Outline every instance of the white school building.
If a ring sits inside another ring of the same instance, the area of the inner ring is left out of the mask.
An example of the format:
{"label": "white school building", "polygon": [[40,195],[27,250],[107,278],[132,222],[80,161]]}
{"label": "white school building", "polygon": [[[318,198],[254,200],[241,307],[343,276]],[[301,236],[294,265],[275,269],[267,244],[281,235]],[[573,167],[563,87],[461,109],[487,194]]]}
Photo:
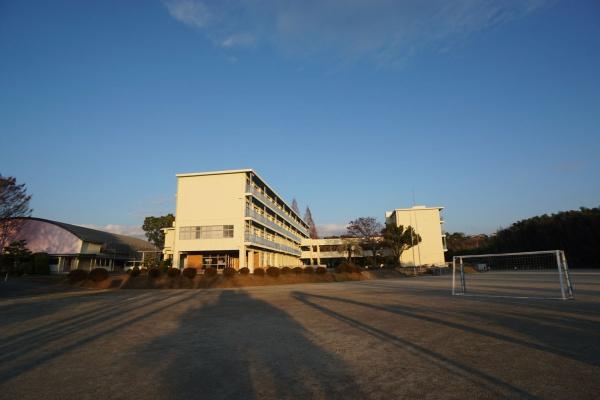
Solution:
{"label": "white school building", "polygon": [[[345,258],[337,246],[342,239],[310,239],[308,225],[261,176],[251,169],[177,174],[176,215],[173,227],[165,229],[164,257],[173,259],[173,266],[179,268],[193,267],[198,268],[214,267],[220,269],[227,267],[239,268],[299,266],[305,264],[328,264],[327,260]],[[386,213],[386,222],[412,226],[422,238],[422,242],[401,256],[402,265],[444,265],[445,240],[442,228],[441,207],[414,207],[407,209],[397,209]]]}

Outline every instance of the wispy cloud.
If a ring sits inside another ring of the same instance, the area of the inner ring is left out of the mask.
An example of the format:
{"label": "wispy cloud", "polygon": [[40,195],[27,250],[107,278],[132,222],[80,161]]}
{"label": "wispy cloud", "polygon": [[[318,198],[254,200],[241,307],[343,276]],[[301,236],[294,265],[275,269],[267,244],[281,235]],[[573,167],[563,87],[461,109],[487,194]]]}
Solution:
{"label": "wispy cloud", "polygon": [[249,33],[241,33],[235,34],[230,36],[226,38],[221,42],[221,46],[224,47],[247,46],[251,46],[255,44],[256,40],[255,36]]}
{"label": "wispy cloud", "polygon": [[176,19],[186,24],[202,30],[215,44],[227,48],[260,44],[272,46],[286,54],[297,56],[328,55],[342,61],[366,59],[379,64],[397,63],[426,48],[444,52],[459,44],[472,34],[528,15],[552,0],[380,0],[229,0],[217,1],[191,0],[170,0],[165,3],[171,15]]}
{"label": "wispy cloud", "polygon": [[317,231],[320,237],[331,236],[338,235],[346,233],[347,224],[328,223],[328,224],[317,225]]}
{"label": "wispy cloud", "polygon": [[185,24],[196,27],[201,28],[207,25],[211,18],[208,8],[203,2],[192,0],[177,0],[175,1],[169,1],[165,3],[166,7],[173,18]]}
{"label": "wispy cloud", "polygon": [[137,238],[146,239],[145,234],[141,227],[142,226],[134,226],[114,224],[108,224],[103,226],[90,224],[81,224],[81,226],[102,231],[130,236],[137,237]]}

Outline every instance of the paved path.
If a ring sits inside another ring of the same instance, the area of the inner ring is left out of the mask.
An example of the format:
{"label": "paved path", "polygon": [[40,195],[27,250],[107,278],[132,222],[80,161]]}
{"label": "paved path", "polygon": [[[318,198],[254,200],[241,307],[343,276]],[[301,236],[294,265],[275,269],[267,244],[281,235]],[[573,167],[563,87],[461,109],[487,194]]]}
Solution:
{"label": "paved path", "polygon": [[[505,298],[449,297],[449,277],[425,277],[408,279],[261,287],[231,290],[166,290],[74,291],[0,298],[0,399],[206,399],[221,398],[236,399],[337,398],[341,399],[448,398],[467,399],[506,398],[594,399],[600,391],[600,274],[573,273],[576,301],[520,300]],[[535,290],[535,276],[530,283]]]}

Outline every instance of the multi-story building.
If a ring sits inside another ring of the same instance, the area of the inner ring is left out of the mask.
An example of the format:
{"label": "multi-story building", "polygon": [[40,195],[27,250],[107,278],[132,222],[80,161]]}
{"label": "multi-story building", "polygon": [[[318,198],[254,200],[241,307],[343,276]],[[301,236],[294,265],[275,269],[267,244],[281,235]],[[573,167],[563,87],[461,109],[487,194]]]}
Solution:
{"label": "multi-story building", "polygon": [[[164,257],[173,259],[173,266],[180,268],[192,267],[203,268],[210,266],[220,269],[227,267],[241,268],[297,266],[304,264],[335,265],[347,257],[348,240],[356,240],[356,247],[352,252],[352,258],[369,257],[371,252],[360,248],[359,239],[309,239],[308,226],[294,210],[252,169],[182,174],[177,175],[176,219],[173,227],[165,229]],[[401,261],[404,266],[425,265],[444,265],[445,244],[441,226],[441,207],[430,207],[419,206],[407,209],[397,209],[386,213],[386,222],[413,227],[423,240],[402,255]]]}
{"label": "multi-story building", "polygon": [[172,257],[174,266],[179,268],[192,267],[198,268],[212,266],[221,269],[228,266],[236,268],[249,267],[247,268],[274,266],[280,267],[301,265],[301,240],[308,237],[308,226],[296,212],[252,169],[237,170],[197,173],[177,174],[176,220],[173,227],[165,229],[165,244],[164,253],[167,258]]}
{"label": "multi-story building", "polygon": [[444,252],[447,251],[445,237],[442,227],[444,222],[441,212],[444,207],[415,206],[411,208],[401,208],[386,212],[386,223],[405,226],[403,227],[411,226],[417,234],[421,237],[421,241],[409,249],[403,252],[400,260],[402,265],[411,266],[436,265],[444,265],[445,261]]}
{"label": "multi-story building", "polygon": [[[403,252],[400,260],[401,266],[445,266],[444,252],[446,251],[445,236],[442,229],[443,221],[441,214],[442,207],[434,207],[416,206],[411,208],[396,209],[386,212],[386,222],[406,227],[410,226],[421,238],[420,242],[415,241],[415,245]],[[331,266],[336,265],[350,258],[355,261],[359,261],[366,264],[372,255],[372,250],[361,248],[359,238],[327,238],[325,239],[305,239],[302,243],[302,253],[301,257],[304,264],[311,265],[324,265]],[[382,248],[377,254],[383,258],[391,256],[391,251]]]}

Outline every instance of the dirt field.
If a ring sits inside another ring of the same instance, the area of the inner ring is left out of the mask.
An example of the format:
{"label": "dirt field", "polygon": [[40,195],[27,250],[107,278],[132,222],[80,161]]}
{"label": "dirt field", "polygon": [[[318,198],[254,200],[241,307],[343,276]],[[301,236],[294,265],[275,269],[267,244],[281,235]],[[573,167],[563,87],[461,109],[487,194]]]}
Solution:
{"label": "dirt field", "polygon": [[[0,288],[0,399],[160,399],[223,398],[234,399],[337,398],[341,399],[450,398],[465,399],[508,398],[595,399],[600,392],[600,272],[574,272],[575,301],[449,296],[450,276],[260,287],[242,289],[71,291],[54,293],[30,289],[22,296],[14,284]],[[528,274],[527,283],[534,291],[539,283],[539,276]],[[492,285],[512,287],[514,283],[501,277]]]}

